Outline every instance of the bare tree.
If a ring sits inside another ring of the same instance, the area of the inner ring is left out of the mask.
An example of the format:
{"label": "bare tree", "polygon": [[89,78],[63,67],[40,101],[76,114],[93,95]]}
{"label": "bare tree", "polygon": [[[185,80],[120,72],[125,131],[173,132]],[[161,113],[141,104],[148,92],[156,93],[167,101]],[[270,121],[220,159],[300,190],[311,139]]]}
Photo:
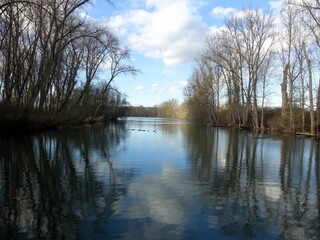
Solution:
{"label": "bare tree", "polygon": [[252,111],[252,115],[253,125],[255,129],[259,129],[260,126],[258,116],[258,92],[259,72],[265,62],[269,60],[267,58],[272,46],[274,37],[273,26],[273,16],[270,14],[262,12],[258,10],[253,11],[247,10],[243,21],[244,22],[240,21],[240,30],[244,40],[244,46],[245,50],[243,56],[246,62],[248,69],[248,75],[249,85],[252,86],[252,98],[253,102]]}
{"label": "bare tree", "polygon": [[266,60],[261,67],[259,71],[259,79],[261,79],[261,109],[260,124],[260,128],[263,132],[265,128],[264,123],[265,125],[264,118],[265,117],[264,114],[265,104],[268,97],[271,94],[269,88],[270,85],[269,80],[271,73],[272,69],[272,63],[274,62],[275,54],[272,50],[268,54],[270,55],[266,57]]}
{"label": "bare tree", "polygon": [[212,61],[210,56],[205,55],[209,53],[204,53],[204,55],[200,56],[196,63],[194,67],[193,72],[188,85],[185,91],[185,96],[187,99],[187,105],[188,103],[190,117],[198,120],[202,122],[208,122],[212,124],[219,124],[220,104],[220,99],[222,84],[222,75],[220,67],[216,63]]}
{"label": "bare tree", "polygon": [[[217,66],[215,67],[219,72],[219,79],[223,79],[224,83],[227,88],[227,93],[228,105],[232,125],[245,125],[247,122],[249,109],[246,104],[246,100],[247,98],[244,86],[243,71],[243,65],[244,61],[241,54],[239,54],[239,39],[234,37],[238,34],[236,34],[236,29],[230,26],[228,30],[224,30],[208,39],[207,44],[208,52],[206,55],[207,58]],[[231,25],[234,22],[230,22]]]}
{"label": "bare tree", "polygon": [[[273,16],[268,13],[262,12],[259,10],[246,10],[243,17],[234,17],[226,21],[227,30],[225,33],[227,41],[224,41],[228,44],[220,56],[224,56],[224,59],[230,59],[227,70],[231,72],[232,86],[228,86],[233,95],[234,93],[234,108],[239,110],[242,114],[242,124],[247,125],[248,123],[248,114],[251,114],[253,125],[256,130],[260,127],[258,115],[258,83],[263,79],[259,79],[259,72],[266,61],[268,56],[272,46],[274,36],[273,27]],[[232,66],[232,61],[236,64]]]}
{"label": "bare tree", "polygon": [[[122,93],[114,94],[118,90],[111,91],[111,84],[122,73],[135,74],[139,71],[128,63],[129,55],[128,50],[119,46],[118,39],[105,28],[100,27],[96,22],[87,23],[86,19],[78,16],[79,9],[90,2],[89,0],[58,0],[48,1],[36,0],[14,1],[4,0],[0,5],[0,80],[1,100],[18,106],[26,116],[33,111],[45,112],[53,118],[59,117],[69,109],[87,106],[92,99],[91,95],[95,92],[100,100],[91,106],[91,115],[99,105],[105,105],[109,102],[112,106],[121,105],[119,100],[110,103],[112,99],[122,99]],[[97,74],[104,66],[108,66],[110,77],[104,85],[100,85],[102,90],[96,91],[97,81]],[[110,101],[106,100],[105,96],[110,96]],[[83,72],[85,79],[81,78]],[[78,104],[74,104],[77,98]]]}
{"label": "bare tree", "polygon": [[302,28],[300,14],[296,7],[289,4],[285,3],[283,7],[281,18],[282,22],[282,27],[280,30],[280,37],[279,41],[280,43],[279,56],[283,66],[283,80],[281,85],[282,97],[282,122],[283,128],[287,131],[293,132],[296,130],[294,106],[295,106],[295,100],[299,94],[297,91],[298,79],[302,77],[301,64],[304,59],[301,59],[302,55],[302,49],[301,44],[304,34],[300,32]]}
{"label": "bare tree", "polygon": [[[139,70],[127,63],[130,59],[130,51],[127,49],[123,49],[117,44],[110,49],[107,58],[106,62],[107,60],[109,74],[104,85],[103,84],[102,92],[103,94],[107,93],[116,77],[122,74],[128,74],[134,76],[139,72]],[[103,104],[105,102],[101,101],[100,102],[94,111],[94,115],[95,117],[100,108]]]}
{"label": "bare tree", "polygon": [[[302,54],[306,61],[308,73],[308,77],[309,99],[310,125],[310,130],[311,134],[315,134],[315,116],[314,111],[313,92],[312,85],[313,87],[312,69],[312,65],[310,55],[307,50],[309,46],[313,43],[318,46],[318,50],[320,47],[320,40],[319,36],[320,30],[320,19],[319,21],[320,13],[320,0],[313,1],[307,0],[297,1],[291,0],[287,2],[287,6],[295,9],[299,12],[300,22],[302,21],[304,25],[300,25],[299,32],[298,36],[303,38],[300,43]],[[306,32],[306,34],[302,34],[301,29],[303,26],[306,30],[302,32]],[[312,50],[315,52],[317,50]],[[304,89],[301,90],[304,91]]]}
{"label": "bare tree", "polygon": [[311,61],[308,54],[306,49],[306,45],[304,41],[302,45],[306,60],[308,69],[309,83],[309,92],[310,114],[310,131],[313,136],[315,133],[315,119],[314,112],[313,95],[313,90],[312,85],[313,87],[312,80],[312,74],[311,65]]}
{"label": "bare tree", "polygon": [[[203,56],[198,61],[186,90],[186,96],[189,101],[189,107],[192,102],[196,105],[191,108],[198,112],[202,109],[204,110],[200,112],[211,112],[216,107],[209,103],[216,102],[220,106],[221,91],[220,87],[223,79],[226,90],[226,104],[230,117],[230,122],[232,125],[245,126],[249,126],[251,120],[255,129],[262,127],[263,116],[259,117],[259,112],[258,110],[260,102],[263,108],[266,95],[267,78],[271,63],[273,59],[271,52],[274,37],[273,24],[273,16],[268,13],[250,9],[243,12],[244,16],[231,18],[226,20],[226,28],[216,33],[212,36],[208,38]],[[217,122],[217,112],[213,111],[211,123]],[[261,98],[258,94],[261,83],[264,90]],[[205,110],[205,106],[210,106],[209,110]],[[213,96],[212,92],[216,93]],[[204,117],[206,115],[201,113]]]}
{"label": "bare tree", "polygon": [[[85,29],[86,32],[88,32],[88,36],[84,37],[82,43],[84,46],[85,53],[83,61],[85,72],[85,81],[83,89],[78,99],[77,104],[81,103],[85,106],[92,82],[94,80],[101,65],[105,62],[108,55],[113,49],[118,47],[118,41],[116,37],[107,30],[97,28],[94,26],[88,25]],[[92,28],[96,29],[92,33]]]}

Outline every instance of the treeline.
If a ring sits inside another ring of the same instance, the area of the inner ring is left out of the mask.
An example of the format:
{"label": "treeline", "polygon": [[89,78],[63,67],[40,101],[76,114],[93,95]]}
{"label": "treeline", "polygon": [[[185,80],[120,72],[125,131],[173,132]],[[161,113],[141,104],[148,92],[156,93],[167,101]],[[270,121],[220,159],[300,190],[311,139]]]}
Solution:
{"label": "treeline", "polygon": [[132,106],[128,108],[127,116],[149,117],[153,117],[172,118],[186,118],[186,108],[185,103],[179,104],[177,100],[175,99],[170,99],[163,102],[157,106],[152,107],[136,106]]}
{"label": "treeline", "polygon": [[129,64],[129,50],[121,47],[117,38],[106,26],[100,25],[81,14],[85,6],[92,3],[88,0],[26,0],[22,1],[8,0],[2,0],[0,5],[0,111],[2,120],[8,121],[15,118],[39,121],[69,121],[80,120],[90,117],[111,118],[121,114],[122,107],[127,106],[126,96],[118,91],[113,85],[114,80],[121,74],[129,74],[134,75],[139,71]]}
{"label": "treeline", "polygon": [[[320,35],[320,0],[315,1],[300,1],[296,3],[289,1],[285,2],[279,16],[260,10],[248,9],[232,17],[225,19],[225,25],[208,37],[202,54],[197,60],[185,91],[185,95],[189,117],[199,121],[214,124],[224,124],[251,127],[255,129],[275,128],[290,132],[303,131],[308,131],[312,134],[318,133],[320,105],[319,97],[320,93],[319,82],[315,81],[315,76],[319,71]],[[275,88],[281,89],[281,110],[266,108],[267,104],[271,98]]]}

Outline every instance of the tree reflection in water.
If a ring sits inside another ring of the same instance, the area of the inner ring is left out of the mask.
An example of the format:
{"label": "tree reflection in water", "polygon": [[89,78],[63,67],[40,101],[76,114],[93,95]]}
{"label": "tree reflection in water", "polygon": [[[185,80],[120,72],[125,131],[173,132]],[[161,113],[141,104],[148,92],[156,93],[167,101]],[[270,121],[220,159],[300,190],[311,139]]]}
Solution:
{"label": "tree reflection in water", "polygon": [[193,126],[184,130],[187,136],[189,157],[196,183],[203,189],[208,200],[208,214],[213,227],[220,226],[224,236],[234,237],[243,239],[260,237],[294,239],[320,239],[320,200],[319,195],[320,189],[319,142],[310,138],[296,138],[292,136],[278,137],[271,139],[259,134],[255,135],[247,131],[217,128],[213,128],[209,126]]}
{"label": "tree reflection in water", "polygon": [[[106,217],[112,215],[112,203],[116,201],[118,197],[126,191],[126,183],[132,176],[134,172],[115,169],[112,158],[117,146],[126,136],[125,126],[118,125],[111,125],[106,128],[102,127],[69,131],[68,134],[63,133],[52,133],[9,139],[1,139],[0,146],[0,239],[32,238],[75,239],[79,230],[80,222],[84,219],[97,219],[101,216]],[[96,158],[104,155],[103,159]]]}
{"label": "tree reflection in water", "polygon": [[125,124],[113,124],[108,126],[57,133],[51,133],[11,139],[0,139],[0,239],[46,238],[89,239],[95,238],[154,239],[160,238],[177,239],[215,238],[248,239],[320,239],[320,149],[319,142],[311,138],[295,138],[291,136],[269,136],[251,133],[247,131],[213,127],[163,119],[134,119]]}

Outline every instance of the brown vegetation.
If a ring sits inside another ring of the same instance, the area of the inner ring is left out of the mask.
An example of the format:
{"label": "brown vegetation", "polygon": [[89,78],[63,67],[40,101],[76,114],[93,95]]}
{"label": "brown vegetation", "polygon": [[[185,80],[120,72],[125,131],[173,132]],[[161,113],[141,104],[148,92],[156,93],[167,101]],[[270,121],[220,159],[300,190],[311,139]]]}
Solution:
{"label": "brown vegetation", "polygon": [[[87,0],[56,0],[48,1],[32,0],[20,1],[4,0],[0,5],[0,99],[1,123],[5,126],[11,122],[18,122],[50,124],[55,123],[80,121],[91,116],[95,118],[101,116],[105,119],[114,118],[121,112],[116,109],[127,105],[126,96],[112,86],[115,79],[121,74],[129,74],[134,75],[139,71],[127,63],[130,57],[128,49],[121,47],[117,38],[104,26],[100,26],[93,21],[89,21],[78,15],[80,8],[91,2]],[[99,81],[98,74],[103,71],[103,78]]]}
{"label": "brown vegetation", "polygon": [[[320,0],[315,1],[304,1],[297,3],[291,0],[284,3],[281,15],[281,26],[279,31],[275,24],[274,17],[271,13],[250,9],[245,10],[242,16],[236,16],[225,19],[225,27],[209,36],[203,52],[196,61],[193,71],[185,91],[185,95],[188,112],[188,117],[198,121],[218,125],[228,125],[242,127],[248,127],[258,130],[271,129],[286,132],[308,132],[312,135],[319,135],[319,103],[320,83],[315,83],[314,71],[320,71],[316,67],[320,61],[318,59],[320,48],[319,40],[320,24],[318,20],[320,15]],[[281,109],[272,109],[266,105],[274,88],[281,88],[282,101]],[[318,86],[316,91],[313,86]],[[278,78],[282,75],[282,79]]]}
{"label": "brown vegetation", "polygon": [[173,118],[187,118],[186,110],[186,106],[185,103],[179,104],[177,100],[175,99],[170,99],[163,102],[157,106],[151,107],[145,107],[141,106],[135,107],[132,106],[128,108],[127,115],[128,116],[149,117]]}

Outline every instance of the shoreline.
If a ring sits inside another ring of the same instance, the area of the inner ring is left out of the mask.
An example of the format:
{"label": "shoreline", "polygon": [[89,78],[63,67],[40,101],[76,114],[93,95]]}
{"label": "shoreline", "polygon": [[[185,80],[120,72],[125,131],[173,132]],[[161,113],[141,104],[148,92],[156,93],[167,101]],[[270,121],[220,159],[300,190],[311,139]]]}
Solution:
{"label": "shoreline", "polygon": [[60,126],[61,125],[56,123],[40,122],[35,122],[26,120],[18,119],[17,120],[7,121],[0,121],[0,137],[16,137],[30,134],[43,132],[53,130],[58,130]]}
{"label": "shoreline", "polygon": [[59,131],[67,129],[76,129],[80,128],[80,129],[93,126],[95,124],[101,123],[105,123],[117,121],[113,119],[100,119],[102,118],[92,119],[91,117],[90,121],[84,120],[69,121],[63,122],[64,121],[54,122],[44,122],[32,121],[24,119],[4,120],[0,121],[0,137],[2,138],[13,137],[17,137],[25,135],[34,134],[40,133],[48,131]]}
{"label": "shoreline", "polygon": [[[49,122],[49,121],[44,122],[36,121],[32,121],[25,119],[0,120],[0,138],[13,137],[17,137],[30,134],[34,134],[49,131],[60,131],[66,129],[70,129],[85,128],[90,127],[98,123],[116,122],[118,119],[105,119],[101,117],[94,118],[90,117],[82,120]],[[245,126],[235,126],[220,124],[216,125],[212,124],[201,123],[199,124],[209,125],[213,127],[221,127],[237,129],[246,130],[258,133],[265,133],[276,132],[280,134],[288,134],[296,136],[305,137],[312,137],[319,139],[320,137],[319,135],[308,133],[310,132],[298,132],[300,131],[292,132],[287,132],[280,129],[272,129],[268,128],[256,130],[251,127]]]}

